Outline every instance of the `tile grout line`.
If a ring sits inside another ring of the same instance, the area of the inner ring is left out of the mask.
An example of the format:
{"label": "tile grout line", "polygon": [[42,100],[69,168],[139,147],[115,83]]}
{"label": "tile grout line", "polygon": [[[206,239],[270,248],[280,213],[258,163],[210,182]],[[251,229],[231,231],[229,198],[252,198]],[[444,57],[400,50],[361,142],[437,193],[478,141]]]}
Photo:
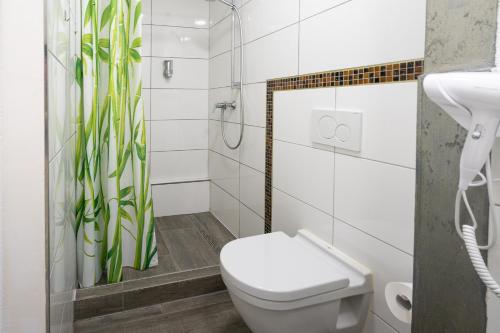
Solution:
{"label": "tile grout line", "polygon": [[[333,198],[332,206],[332,210],[334,218],[333,224],[332,227],[332,235],[331,244],[334,244],[335,238],[335,196],[336,190],[335,192],[336,184],[337,166],[336,168],[337,164],[335,153],[336,155],[336,149],[334,146],[333,151],[334,157],[333,178],[332,190],[333,194],[332,198]],[[334,97],[334,109],[337,109],[337,90],[335,87],[333,91]]]}
{"label": "tile grout line", "polygon": [[347,0],[343,2],[335,5],[333,6],[320,11],[309,16],[304,18],[300,18],[300,21],[303,22],[307,20],[311,19],[320,15],[328,12],[334,9],[342,6],[354,0]]}
{"label": "tile grout line", "polygon": [[412,59],[395,62],[363,66],[306,74],[301,74],[293,76],[271,79],[267,81],[266,88],[266,126],[265,181],[265,228],[266,233],[272,231],[272,194],[273,186],[272,182],[273,150],[273,130],[274,92],[279,91],[289,91],[301,89],[312,89],[316,88],[356,86],[380,84],[391,84],[403,82],[414,81],[423,73],[424,64],[422,59]]}
{"label": "tile grout line", "polygon": [[298,12],[298,16],[299,14],[298,21],[298,27],[297,46],[297,75],[301,74],[300,73],[300,42],[301,28],[301,24],[300,20],[301,16],[301,1],[303,0],[298,0],[298,7],[299,5]]}
{"label": "tile grout line", "polygon": [[249,165],[240,161],[234,159],[223,154],[219,152],[209,148],[208,151],[211,152],[215,153],[223,157],[233,161],[237,163],[241,164],[246,167],[255,171],[263,175],[265,174],[264,172],[257,169],[256,168]]}
{"label": "tile grout line", "polygon": [[365,235],[370,237],[394,249],[413,258],[415,256],[414,255],[403,250],[396,246],[391,244],[384,240],[375,236],[375,235],[369,233],[360,228],[353,225],[345,220],[341,218],[337,217],[334,216],[334,220],[337,220],[342,223],[364,234]]}
{"label": "tile grout line", "polygon": [[[149,119],[153,118],[152,117],[152,92],[150,88],[149,90]],[[152,61],[150,61],[149,76],[150,74],[149,81],[149,87],[152,88],[153,84],[152,85],[153,67]],[[151,148],[153,144],[152,140],[153,136],[152,131],[153,131],[151,122],[149,122],[149,140],[150,148]],[[150,32],[150,46],[149,44],[150,49],[149,51],[152,56],[153,50],[153,30],[151,27]],[[150,3],[150,20],[152,24],[153,22],[153,1],[151,0]],[[150,168],[149,174],[151,174],[152,166],[152,154],[150,151],[149,156],[149,170]],[[151,200],[153,195],[151,188]]]}
{"label": "tile grout line", "polygon": [[308,206],[326,215],[327,215],[333,219],[336,217],[332,214],[334,213],[331,214],[318,207],[317,207],[310,203],[304,200],[299,198],[292,194],[287,192],[279,187],[273,186],[272,189],[280,192]]}
{"label": "tile grout line", "polygon": [[310,149],[328,152],[332,153],[336,155],[339,155],[372,162],[401,168],[410,170],[415,171],[417,167],[411,167],[404,165],[394,163],[380,160],[366,157],[362,156],[358,156],[344,152],[340,149],[338,150],[334,148],[333,150],[323,149],[318,147],[310,146],[303,144],[289,141],[281,139],[273,139],[273,143],[275,141],[288,144]]}
{"label": "tile grout line", "polygon": [[216,183],[212,180],[210,180],[210,182],[228,195],[230,196],[240,204],[244,206],[263,220],[264,220],[264,217],[246,204],[238,199],[233,195],[230,193],[225,189],[218,184]]}
{"label": "tile grout line", "polygon": [[399,331],[395,328],[389,323],[385,320],[378,314],[371,309],[372,310],[368,310],[372,313],[372,315],[376,317],[381,321],[391,328],[392,329],[393,329],[395,333]]}

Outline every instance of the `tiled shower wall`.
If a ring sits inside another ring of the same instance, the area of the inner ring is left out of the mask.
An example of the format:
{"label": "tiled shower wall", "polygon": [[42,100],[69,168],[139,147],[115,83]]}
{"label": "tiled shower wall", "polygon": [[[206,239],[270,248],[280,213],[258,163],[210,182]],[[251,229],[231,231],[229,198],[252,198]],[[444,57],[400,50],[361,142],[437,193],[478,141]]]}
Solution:
{"label": "tiled shower wall", "polygon": [[[173,215],[209,211],[208,154],[208,29],[209,3],[202,0],[144,0],[143,37],[143,94],[145,102],[145,112],[150,130],[151,167],[155,216]],[[173,60],[173,77],[167,80],[163,75],[164,60]]]}
{"label": "tiled shower wall", "polygon": [[79,2],[75,0],[49,0],[47,4],[47,65],[48,115],[49,201],[49,261],[50,283],[50,324],[51,332],[72,332],[73,312],[73,293],[76,286],[76,247],[74,227],[75,181],[74,174],[75,124],[77,89],[74,73],[76,55],[79,53],[79,21],[80,13]]}
{"label": "tiled shower wall", "polygon": [[[292,235],[300,228],[307,228],[327,241],[331,242],[373,270],[375,278],[375,294],[366,332],[410,332],[410,326],[400,322],[389,312],[384,299],[384,286],[389,281],[412,281],[415,172],[417,89],[416,82],[276,92],[274,99],[273,214],[273,231],[282,230]],[[210,209],[235,235],[244,236],[262,233],[264,228],[265,114],[266,80],[275,78],[315,72],[424,58],[425,0],[338,1],[288,0],[278,1],[248,0],[241,5],[244,27],[246,102],[245,137],[239,150],[231,151],[224,147],[221,139],[217,112],[213,108],[215,102],[236,99],[238,93],[230,90],[230,12],[216,1],[210,4],[210,54],[209,137]],[[310,141],[309,117],[312,109],[318,107],[358,110],[364,112],[363,151],[357,154],[315,146]],[[226,116],[226,127],[234,143],[238,133],[239,112]]]}
{"label": "tiled shower wall", "polygon": [[[387,0],[374,2],[365,0],[338,1],[290,0],[271,1],[251,0],[242,2],[241,9],[244,25],[246,102],[245,127],[245,137],[239,150],[231,151],[225,148],[221,140],[219,125],[219,113],[213,109],[216,101],[237,99],[237,92],[230,90],[230,48],[231,20],[229,9],[217,2],[210,2],[210,94],[209,98],[210,134],[209,147],[211,180],[211,209],[236,234],[246,235],[261,232],[264,215],[264,168],[265,114],[265,81],[274,78],[327,70],[418,58],[423,56],[424,13],[425,1],[405,1]],[[239,130],[239,112],[226,116],[226,127],[234,143]],[[407,13],[422,13],[415,19],[408,20]],[[355,20],[348,13],[357,12]]]}

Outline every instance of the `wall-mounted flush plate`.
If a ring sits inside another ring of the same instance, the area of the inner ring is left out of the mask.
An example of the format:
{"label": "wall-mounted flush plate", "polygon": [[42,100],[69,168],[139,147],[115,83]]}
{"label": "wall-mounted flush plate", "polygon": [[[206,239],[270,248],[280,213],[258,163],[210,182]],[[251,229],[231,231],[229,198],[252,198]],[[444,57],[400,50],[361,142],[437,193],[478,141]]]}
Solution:
{"label": "wall-mounted flush plate", "polygon": [[311,122],[311,138],[314,143],[317,143],[354,151],[361,151],[362,119],[362,113],[360,112],[326,109],[316,109],[312,111]]}

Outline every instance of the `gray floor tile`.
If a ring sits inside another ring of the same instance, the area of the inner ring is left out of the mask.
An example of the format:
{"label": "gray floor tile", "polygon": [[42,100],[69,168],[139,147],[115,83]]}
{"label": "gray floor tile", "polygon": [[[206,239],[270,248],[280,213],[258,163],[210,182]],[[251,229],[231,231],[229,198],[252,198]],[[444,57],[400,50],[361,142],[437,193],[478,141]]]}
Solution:
{"label": "gray floor tile", "polygon": [[119,312],[76,322],[74,326],[76,332],[98,332],[103,330],[103,328],[112,329],[119,331],[124,326],[122,325],[135,320],[143,320],[147,318],[152,318],[161,314],[162,314],[162,309],[160,304],[151,306],[139,308],[132,310]]}
{"label": "gray floor tile", "polygon": [[185,316],[182,317],[184,327],[187,332],[196,331],[203,329],[207,330],[222,327],[235,327],[240,326],[244,323],[241,318],[234,308],[231,302],[213,305],[193,311]]}
{"label": "gray floor tile", "polygon": [[180,229],[193,228],[196,221],[196,217],[192,214],[187,214],[185,215],[181,215],[162,217],[155,219],[156,224],[160,230],[165,230]]}
{"label": "gray floor tile", "polygon": [[201,278],[181,281],[151,287],[149,286],[142,289],[131,290],[123,295],[124,299],[124,308],[129,309],[172,301],[219,291],[224,290],[225,286],[222,281],[220,275],[213,275]]}
{"label": "gray floor tile", "polygon": [[167,246],[166,245],[164,240],[161,236],[160,232],[159,231],[160,229],[158,225],[157,224],[155,228],[156,234],[156,238],[158,253],[159,257],[166,255],[169,255],[169,251]]}
{"label": "gray floor tile", "polygon": [[82,300],[78,300],[74,302],[74,314],[75,320],[83,319],[88,318],[99,316],[121,311],[124,309],[123,296],[122,294],[111,294],[111,295],[89,298]]}
{"label": "gray floor tile", "polygon": [[82,321],[75,323],[75,333],[101,332],[140,333],[154,333],[158,332],[169,333],[251,333],[235,309],[226,292],[220,292],[184,300],[184,305],[180,306],[181,301],[141,308]]}
{"label": "gray floor tile", "polygon": [[172,229],[168,230],[162,229],[160,231],[168,247],[173,260],[181,270],[187,270],[216,265],[219,263],[219,257],[209,244],[196,229]]}
{"label": "gray floor tile", "polygon": [[234,240],[235,238],[211,213],[207,212],[205,213],[194,214],[197,223],[195,225],[196,227],[202,235],[211,245],[218,254],[224,245],[230,241]]}
{"label": "gray floor tile", "polygon": [[[155,218],[156,228],[156,237],[158,252],[158,265],[150,269],[143,271],[135,270],[132,268],[124,268],[123,273],[123,281],[131,281],[165,274],[211,266],[218,265],[219,261],[218,255],[221,249],[226,243],[234,238],[220,222],[210,213],[207,212],[205,213],[180,215]],[[107,292],[106,288],[114,289],[121,288],[121,284],[111,284],[107,285],[104,277],[98,287],[103,289],[89,288],[81,290],[82,297],[87,294],[91,296],[95,293],[103,292],[105,295]]]}
{"label": "gray floor tile", "polygon": [[184,333],[185,331],[181,319],[177,318],[170,318],[169,316],[161,315],[154,318],[138,321],[132,322],[124,326],[124,333]]}
{"label": "gray floor tile", "polygon": [[189,298],[188,298],[162,304],[161,307],[163,313],[174,313],[186,311],[204,307],[212,305],[231,302],[230,296],[227,291],[218,292]]}
{"label": "gray floor tile", "polygon": [[123,282],[123,291],[127,292],[127,291],[160,285],[163,285],[169,283],[173,283],[181,281],[186,280],[198,279],[208,277],[215,275],[220,275],[220,266],[215,265],[192,270],[187,270],[166,274],[149,277],[142,279],[131,280]]}
{"label": "gray floor tile", "polygon": [[180,270],[172,259],[170,255],[159,255],[158,265],[148,269],[144,271],[140,271],[126,266],[123,270],[123,280],[126,281],[140,279],[149,277],[156,276],[163,274],[172,273],[176,272]]}

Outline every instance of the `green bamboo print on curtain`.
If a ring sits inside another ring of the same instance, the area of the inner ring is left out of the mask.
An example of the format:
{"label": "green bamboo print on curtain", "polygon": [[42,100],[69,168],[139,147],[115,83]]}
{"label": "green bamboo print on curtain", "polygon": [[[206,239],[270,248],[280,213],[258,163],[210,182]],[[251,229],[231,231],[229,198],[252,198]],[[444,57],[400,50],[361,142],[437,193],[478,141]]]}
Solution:
{"label": "green bamboo print on curtain", "polygon": [[76,226],[78,249],[78,275],[80,285],[84,287],[93,286],[105,274],[109,283],[121,281],[123,267],[127,266],[143,270],[157,264],[157,251],[154,230],[153,206],[149,181],[149,167],[146,140],[146,131],[141,93],[141,81],[142,7],[141,0],[82,0],[82,29],[81,56],[77,61],[76,75],[81,94],[77,120],[77,140],[76,163],[77,187]]}

